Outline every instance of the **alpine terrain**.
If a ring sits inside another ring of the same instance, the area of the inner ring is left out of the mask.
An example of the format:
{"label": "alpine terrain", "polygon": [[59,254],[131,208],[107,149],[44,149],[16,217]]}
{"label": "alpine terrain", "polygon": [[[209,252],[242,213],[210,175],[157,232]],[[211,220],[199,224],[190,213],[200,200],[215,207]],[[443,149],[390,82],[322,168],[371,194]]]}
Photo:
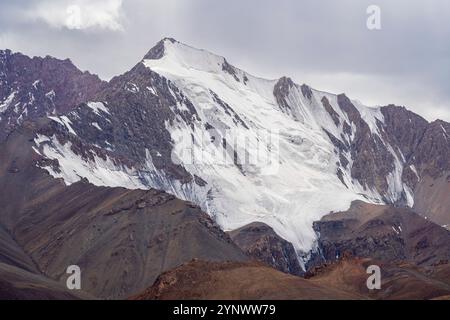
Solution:
{"label": "alpine terrain", "polygon": [[[130,70],[106,82],[87,72],[80,71],[71,61],[27,56],[7,50],[0,52],[0,295],[11,298],[135,298],[139,299],[180,298],[308,298],[355,299],[436,298],[450,296],[449,270],[450,244],[450,123],[439,120],[430,122],[403,107],[394,105],[370,107],[346,95],[323,92],[285,76],[272,80],[256,77],[232,65],[224,57],[166,38],[159,42]],[[390,289],[375,295],[366,292],[363,266],[374,260],[386,266]],[[75,294],[64,287],[67,265],[78,264],[83,271],[83,293]],[[415,295],[408,297],[402,274],[414,279]],[[251,290],[228,287],[231,282],[259,284]],[[209,280],[222,285],[212,294]]]}

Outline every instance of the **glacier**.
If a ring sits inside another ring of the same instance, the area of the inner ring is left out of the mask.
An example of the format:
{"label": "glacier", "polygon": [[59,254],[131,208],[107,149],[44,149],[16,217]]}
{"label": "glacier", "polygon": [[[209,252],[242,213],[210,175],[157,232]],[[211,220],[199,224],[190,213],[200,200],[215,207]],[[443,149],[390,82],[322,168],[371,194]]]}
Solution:
{"label": "glacier", "polygon": [[[351,124],[348,114],[338,106],[337,95],[294,84],[286,92],[284,104],[280,104],[273,91],[281,79],[270,80],[259,78],[228,64],[224,57],[171,40],[165,39],[164,44],[164,54],[156,59],[145,58],[140,63],[171,82],[187,97],[194,107],[198,120],[190,122],[174,111],[175,121],[166,121],[165,126],[170,133],[173,145],[172,160],[180,163],[191,174],[199,177],[206,182],[202,187],[194,183],[182,184],[167,177],[165,173],[155,168],[151,155],[147,151],[146,168],[139,170],[122,166],[109,159],[86,160],[73,153],[68,144],[62,145],[51,137],[37,137],[36,142],[44,156],[60,161],[61,173],[46,168],[53,176],[61,178],[68,184],[73,183],[84,177],[94,184],[132,188],[159,188],[199,205],[214,218],[224,230],[232,230],[256,221],[265,223],[272,227],[278,235],[292,243],[300,255],[314,249],[317,236],[312,227],[314,222],[328,213],[347,210],[353,200],[361,200],[374,203],[384,203],[387,199],[372,187],[362,185],[351,176],[352,158],[348,152],[345,156],[349,164],[343,171],[341,179],[337,175],[339,155],[325,130],[336,137],[341,137],[346,131],[341,120],[338,125],[322,103],[324,97],[338,116]],[[389,185],[389,200],[394,201],[406,190],[411,203],[411,193],[401,179],[402,169],[401,158],[391,149],[396,161],[396,167],[387,178]],[[367,107],[357,100],[351,100],[374,135],[381,136],[377,123],[385,121],[379,107]],[[112,112],[103,102],[91,102],[87,104],[97,115],[112,117]],[[66,118],[53,116],[53,120],[60,122],[73,134],[78,134]],[[155,90],[148,86],[140,88],[133,82],[133,93],[145,90],[156,94]],[[180,101],[170,107],[174,110],[185,111],[189,108]],[[228,141],[230,149],[224,153],[223,141]],[[355,137],[355,128],[352,124],[349,140]],[[245,140],[244,146],[234,142]]]}

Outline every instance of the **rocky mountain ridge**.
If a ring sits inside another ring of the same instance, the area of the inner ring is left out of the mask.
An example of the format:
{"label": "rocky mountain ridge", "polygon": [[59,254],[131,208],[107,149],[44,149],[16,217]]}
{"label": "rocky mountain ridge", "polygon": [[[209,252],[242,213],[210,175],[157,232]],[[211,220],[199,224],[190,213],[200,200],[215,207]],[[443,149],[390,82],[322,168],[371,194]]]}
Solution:
{"label": "rocky mountain ridge", "polygon": [[[223,57],[185,45],[173,39],[163,39],[131,70],[105,83],[88,74],[74,71],[63,61],[54,64],[73,71],[64,72],[48,67],[56,75],[68,74],[67,93],[55,93],[62,97],[54,112],[48,113],[50,102],[39,103],[43,110],[29,117],[47,116],[52,120],[35,135],[35,148],[43,159],[37,165],[69,185],[83,179],[100,186],[164,190],[180,198],[198,204],[226,230],[235,229],[256,221],[266,223],[280,236],[293,244],[297,254],[314,248],[317,237],[312,224],[328,212],[346,210],[354,200],[413,207],[417,212],[442,225],[449,225],[450,214],[445,203],[449,198],[450,146],[448,123],[441,121],[429,122],[402,107],[391,106],[371,108],[347,97],[318,91],[306,85],[298,85],[286,76],[273,81],[257,78],[233,66]],[[6,53],[3,59],[3,77],[12,80],[21,68],[4,67],[29,61],[21,55]],[[14,111],[11,93],[15,90],[8,79],[8,85],[2,87],[2,127],[11,122],[4,115]],[[233,143],[243,136],[248,139],[250,147],[246,149]],[[247,161],[257,150],[265,156],[264,161]],[[24,76],[25,88],[32,86],[30,76]],[[278,132],[271,142],[267,129]],[[43,67],[46,59],[33,63]],[[82,92],[74,97],[72,92]]]}

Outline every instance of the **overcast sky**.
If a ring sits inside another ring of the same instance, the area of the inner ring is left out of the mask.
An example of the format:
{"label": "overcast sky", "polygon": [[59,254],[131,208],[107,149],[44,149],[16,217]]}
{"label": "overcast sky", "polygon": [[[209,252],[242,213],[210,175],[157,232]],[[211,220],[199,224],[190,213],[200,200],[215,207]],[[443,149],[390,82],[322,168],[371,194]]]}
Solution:
{"label": "overcast sky", "polygon": [[[81,69],[90,71],[105,79],[124,72],[138,62],[153,45],[163,37],[173,37],[182,42],[225,56],[229,62],[257,76],[275,79],[287,74],[298,83],[306,83],[317,89],[338,93],[342,92],[369,105],[384,105],[390,103],[406,106],[429,120],[440,118],[450,122],[450,1],[446,0],[276,0],[229,0],[225,1],[197,0],[22,0],[9,1],[0,0],[0,49],[7,48],[30,55],[44,56],[48,54],[60,58],[69,58]],[[369,30],[365,24],[369,15],[365,12],[372,3],[381,8],[381,30]]]}

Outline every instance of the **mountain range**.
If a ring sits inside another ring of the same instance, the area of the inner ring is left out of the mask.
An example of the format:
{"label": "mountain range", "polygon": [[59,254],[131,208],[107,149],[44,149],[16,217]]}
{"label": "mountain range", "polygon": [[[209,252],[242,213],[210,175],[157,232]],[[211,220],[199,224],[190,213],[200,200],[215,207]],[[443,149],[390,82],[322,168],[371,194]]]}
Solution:
{"label": "mountain range", "polygon": [[[430,122],[403,107],[393,105],[370,107],[343,94],[326,93],[298,83],[287,77],[271,80],[256,77],[230,64],[224,57],[166,38],[159,42],[130,70],[106,82],[91,73],[80,71],[71,61],[27,56],[7,50],[0,52],[0,205],[0,274],[0,297],[25,298],[218,298],[408,298],[401,274],[406,273],[418,290],[413,298],[436,298],[450,295],[448,272],[450,253],[450,124],[441,120]],[[391,291],[375,295],[350,285],[348,278],[334,283],[331,275],[350,269],[361,278],[362,265],[368,261],[378,261],[386,266]],[[74,263],[83,270],[83,292],[79,294],[64,289],[65,269]],[[225,283],[243,278],[261,285],[267,293],[256,295],[262,290],[232,293]],[[196,289],[190,281],[179,282],[180,275],[223,282],[224,289],[211,296],[208,281]],[[291,288],[285,296],[269,293],[285,285]],[[317,294],[303,295],[309,287],[317,288]],[[335,285],[327,289],[327,281]]]}

